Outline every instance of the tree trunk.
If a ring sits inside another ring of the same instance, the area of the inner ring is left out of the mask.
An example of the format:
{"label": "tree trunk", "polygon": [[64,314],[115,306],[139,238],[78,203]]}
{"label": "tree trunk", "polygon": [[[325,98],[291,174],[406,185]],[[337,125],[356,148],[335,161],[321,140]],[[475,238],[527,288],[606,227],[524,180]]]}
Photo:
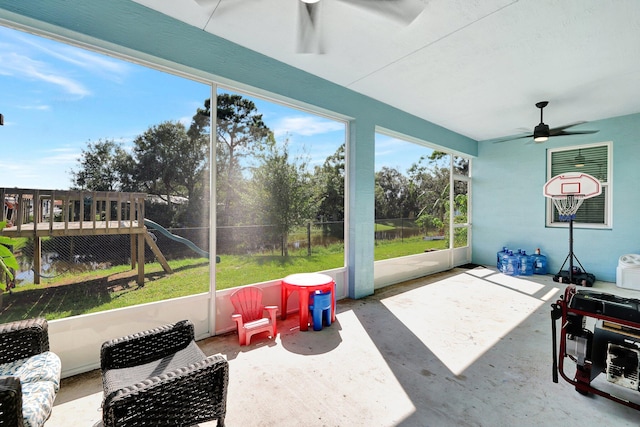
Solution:
{"label": "tree trunk", "polygon": [[282,256],[284,257],[288,257],[289,253],[288,252],[288,235],[285,233],[283,233],[282,238]]}

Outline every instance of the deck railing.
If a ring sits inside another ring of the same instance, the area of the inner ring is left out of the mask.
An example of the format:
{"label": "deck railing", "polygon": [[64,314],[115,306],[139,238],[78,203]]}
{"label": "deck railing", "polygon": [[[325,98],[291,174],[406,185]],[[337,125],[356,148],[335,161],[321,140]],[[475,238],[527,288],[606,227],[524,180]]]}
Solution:
{"label": "deck railing", "polygon": [[3,235],[14,237],[96,234],[136,234],[144,232],[144,205],[146,193],[109,192],[101,191],[25,189],[11,188],[0,188],[0,201],[4,201],[1,220],[7,221],[7,227],[2,231]]}

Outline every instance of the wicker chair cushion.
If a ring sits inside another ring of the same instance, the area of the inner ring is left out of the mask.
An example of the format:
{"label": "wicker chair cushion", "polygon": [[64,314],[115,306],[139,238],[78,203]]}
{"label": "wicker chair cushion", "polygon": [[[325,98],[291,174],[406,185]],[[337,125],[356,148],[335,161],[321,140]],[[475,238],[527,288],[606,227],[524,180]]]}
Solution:
{"label": "wicker chair cushion", "polygon": [[116,369],[110,369],[103,372],[103,383],[105,394],[105,400],[110,400],[111,395],[121,389],[135,384],[142,383],[150,378],[185,367],[204,360],[206,357],[195,342],[191,342],[187,347],[167,357],[144,364],[133,367]]}
{"label": "wicker chair cushion", "polygon": [[41,381],[33,383],[27,383],[22,385],[23,401],[23,418],[25,427],[38,427],[43,426],[45,422],[50,416],[53,406],[53,402],[56,395],[56,388],[53,382],[49,381]]}
{"label": "wicker chair cushion", "polygon": [[0,376],[18,377],[22,383],[23,415],[25,427],[42,426],[51,413],[55,396],[59,389],[61,369],[61,362],[58,356],[54,353],[48,351],[28,358],[6,363],[0,365]]}

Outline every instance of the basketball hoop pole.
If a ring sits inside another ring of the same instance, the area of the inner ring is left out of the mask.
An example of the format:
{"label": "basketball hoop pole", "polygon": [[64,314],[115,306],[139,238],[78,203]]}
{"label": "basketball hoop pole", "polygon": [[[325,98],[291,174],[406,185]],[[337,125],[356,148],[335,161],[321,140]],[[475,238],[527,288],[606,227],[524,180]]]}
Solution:
{"label": "basketball hoop pole", "polygon": [[[554,281],[564,282],[565,278],[569,283],[580,284],[586,286],[592,286],[595,281],[595,276],[585,271],[583,266],[575,255],[573,248],[574,244],[573,237],[573,224],[576,213],[584,200],[601,194],[601,186],[599,181],[594,177],[587,174],[575,172],[558,175],[550,179],[543,188],[543,193],[545,197],[552,199],[554,205],[558,212],[560,221],[569,221],[569,253],[565,259],[558,273],[554,276]],[[569,269],[565,276],[562,271],[568,259],[569,263]],[[581,271],[574,267],[574,258],[583,270]]]}
{"label": "basketball hoop pole", "polygon": [[573,218],[571,218],[569,222],[569,282],[573,284],[573,258],[575,257],[573,249]]}
{"label": "basketball hoop pole", "polygon": [[573,261],[575,257],[575,259],[584,271],[584,268],[574,253],[573,248],[573,218],[569,222],[569,252],[563,263],[561,267],[558,274],[562,271],[567,261],[569,261],[569,266],[568,275],[570,283],[573,283],[573,274],[574,266]]}
{"label": "basketball hoop pole", "polygon": [[569,253],[565,259],[560,269],[558,274],[555,276],[560,276],[561,273],[568,259],[569,265],[568,275],[569,283],[573,283],[573,273],[574,267],[573,260],[575,260],[581,268],[583,272],[587,273],[579,260],[575,255],[573,249],[573,218],[569,222]]}

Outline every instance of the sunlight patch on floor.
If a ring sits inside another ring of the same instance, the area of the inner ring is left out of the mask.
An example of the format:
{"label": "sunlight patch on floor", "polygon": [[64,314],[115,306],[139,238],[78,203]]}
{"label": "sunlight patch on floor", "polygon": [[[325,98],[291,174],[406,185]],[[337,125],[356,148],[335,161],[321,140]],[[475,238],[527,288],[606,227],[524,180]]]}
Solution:
{"label": "sunlight patch on floor", "polygon": [[96,427],[101,426],[101,419],[102,415],[101,406],[103,394],[101,391],[90,395],[83,396],[67,401],[63,403],[55,402],[53,412],[51,417],[47,424],[53,427],[58,426],[77,426]]}
{"label": "sunlight patch on floor", "polygon": [[493,274],[496,274],[496,272],[497,271],[482,267],[476,267],[478,268],[470,269],[465,273],[473,276],[483,278],[481,277],[486,277]]}
{"label": "sunlight patch on floor", "polygon": [[[341,378],[341,392],[346,396],[353,396],[349,404],[355,418],[363,411],[367,411],[367,405],[373,404],[384,413],[389,415],[394,414],[393,419],[387,420],[380,419],[380,425],[399,425],[403,419],[408,418],[417,410],[410,397],[374,341],[370,335],[372,331],[362,324],[362,320],[353,310],[347,310],[339,313],[340,333],[343,344],[327,355],[326,366],[337,365],[332,371],[347,373],[348,377],[355,376],[367,377],[369,381],[367,390],[361,389],[362,383],[358,381],[352,381],[348,378]],[[354,358],[353,354],[361,356]],[[334,393],[331,389],[328,393]]]}
{"label": "sunlight patch on floor", "polygon": [[556,298],[560,296],[561,294],[561,292],[559,288],[555,287],[553,288],[543,296],[540,298],[544,301],[548,301],[552,298],[556,297]]}
{"label": "sunlight patch on floor", "polygon": [[495,273],[494,275],[489,276],[488,275],[486,279],[490,281],[530,295],[533,295],[542,289],[544,285],[526,279],[526,276],[511,276],[499,273]]}
{"label": "sunlight patch on floor", "polygon": [[463,273],[382,300],[383,304],[435,354],[455,375],[459,375],[476,360],[545,302],[526,294],[544,286],[521,279],[497,284],[474,274]]}

